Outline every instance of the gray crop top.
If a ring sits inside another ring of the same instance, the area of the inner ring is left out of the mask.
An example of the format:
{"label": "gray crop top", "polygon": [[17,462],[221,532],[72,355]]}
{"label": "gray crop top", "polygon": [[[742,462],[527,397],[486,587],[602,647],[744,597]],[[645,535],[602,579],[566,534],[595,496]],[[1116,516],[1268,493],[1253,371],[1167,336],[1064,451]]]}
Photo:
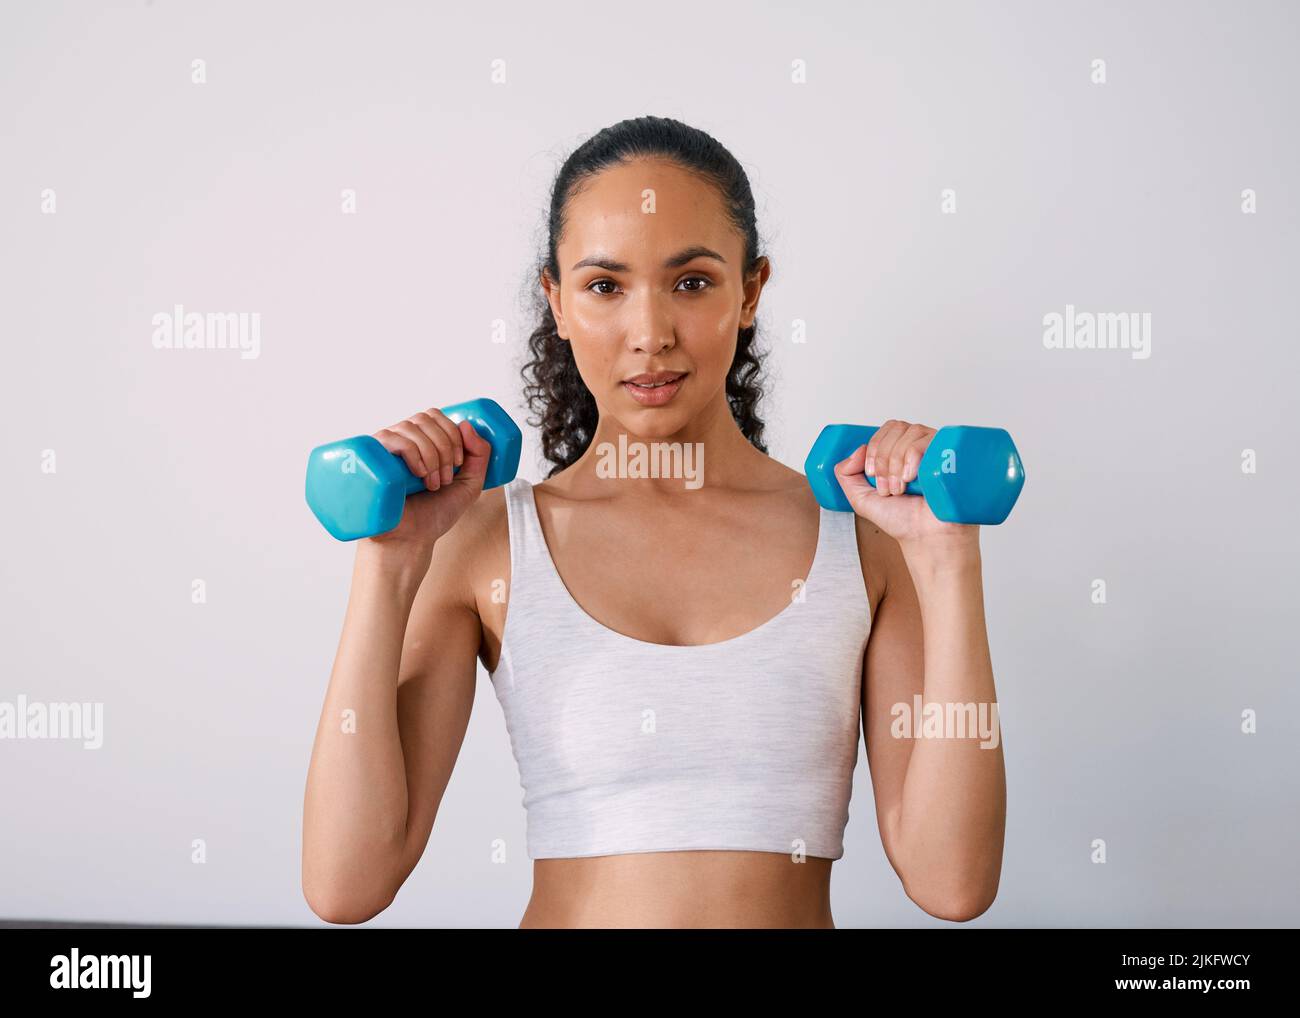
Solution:
{"label": "gray crop top", "polygon": [[869,604],[856,544],[854,514],[822,509],[815,558],[801,591],[777,616],[743,635],[710,645],[674,646],[644,642],[610,630],[585,612],[565,587],[545,543],[530,482],[518,477],[506,486],[511,565],[509,600],[500,656],[491,680],[502,708],[524,795],[528,856],[533,859],[684,850],[747,850],[840,859],[859,744],[863,657],[870,627]]}

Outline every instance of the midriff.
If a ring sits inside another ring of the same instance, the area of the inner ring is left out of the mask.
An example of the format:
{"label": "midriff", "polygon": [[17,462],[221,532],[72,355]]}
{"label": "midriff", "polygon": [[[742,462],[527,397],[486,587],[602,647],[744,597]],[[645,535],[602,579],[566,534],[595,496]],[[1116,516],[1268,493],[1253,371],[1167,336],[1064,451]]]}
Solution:
{"label": "midriff", "polygon": [[829,896],[832,859],[808,857],[797,863],[793,856],[764,852],[732,851],[673,851],[534,861],[534,888],[519,928],[834,928]]}

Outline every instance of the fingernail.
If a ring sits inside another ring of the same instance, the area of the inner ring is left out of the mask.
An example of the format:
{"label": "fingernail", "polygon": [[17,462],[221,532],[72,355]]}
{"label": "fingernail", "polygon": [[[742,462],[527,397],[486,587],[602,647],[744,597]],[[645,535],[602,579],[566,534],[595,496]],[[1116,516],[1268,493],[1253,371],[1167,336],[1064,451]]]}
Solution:
{"label": "fingernail", "polygon": [[453,479],[453,467],[449,466],[443,466],[441,470],[442,478],[443,483],[451,483]]}
{"label": "fingernail", "polygon": [[865,466],[865,473],[874,476],[875,474],[875,465],[874,456],[869,456],[866,461]]}
{"label": "fingernail", "polygon": [[897,494],[901,493],[901,486],[899,477],[896,475],[891,475],[890,479],[891,491],[892,494]]}

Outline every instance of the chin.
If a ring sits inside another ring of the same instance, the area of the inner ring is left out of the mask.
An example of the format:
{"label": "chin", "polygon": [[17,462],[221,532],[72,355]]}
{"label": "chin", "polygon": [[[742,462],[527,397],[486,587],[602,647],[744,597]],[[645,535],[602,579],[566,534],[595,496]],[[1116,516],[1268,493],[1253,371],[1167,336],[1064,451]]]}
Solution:
{"label": "chin", "polygon": [[674,406],[661,408],[633,407],[619,413],[618,419],[623,430],[647,439],[667,438],[677,433],[691,420],[693,411],[688,408]]}

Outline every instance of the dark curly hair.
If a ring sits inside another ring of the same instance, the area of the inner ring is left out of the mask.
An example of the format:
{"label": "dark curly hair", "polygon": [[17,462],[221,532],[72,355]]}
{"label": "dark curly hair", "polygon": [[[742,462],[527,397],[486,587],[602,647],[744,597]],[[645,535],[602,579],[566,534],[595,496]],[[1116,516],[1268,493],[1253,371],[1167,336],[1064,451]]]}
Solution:
{"label": "dark curly hair", "polygon": [[[603,129],[579,146],[564,162],[555,179],[551,192],[546,253],[533,280],[539,279],[542,266],[557,284],[561,278],[556,250],[565,228],[568,202],[583,183],[605,169],[640,157],[660,157],[671,161],[716,187],[729,217],[744,240],[744,274],[751,272],[760,256],[754,201],[747,175],[732,154],[709,134],[673,119],[647,116],[624,120]],[[528,422],[540,428],[543,454],[553,465],[548,478],[576,461],[590,444],[598,422],[598,407],[578,372],[570,344],[561,339],[548,301],[537,286],[533,291],[540,322],[528,339],[529,358],[523,369],[525,400],[535,417]],[[757,406],[763,394],[759,351],[755,350],[756,324],[739,330],[735,354],[726,381],[726,396],[739,429],[758,450],[767,453]]]}

